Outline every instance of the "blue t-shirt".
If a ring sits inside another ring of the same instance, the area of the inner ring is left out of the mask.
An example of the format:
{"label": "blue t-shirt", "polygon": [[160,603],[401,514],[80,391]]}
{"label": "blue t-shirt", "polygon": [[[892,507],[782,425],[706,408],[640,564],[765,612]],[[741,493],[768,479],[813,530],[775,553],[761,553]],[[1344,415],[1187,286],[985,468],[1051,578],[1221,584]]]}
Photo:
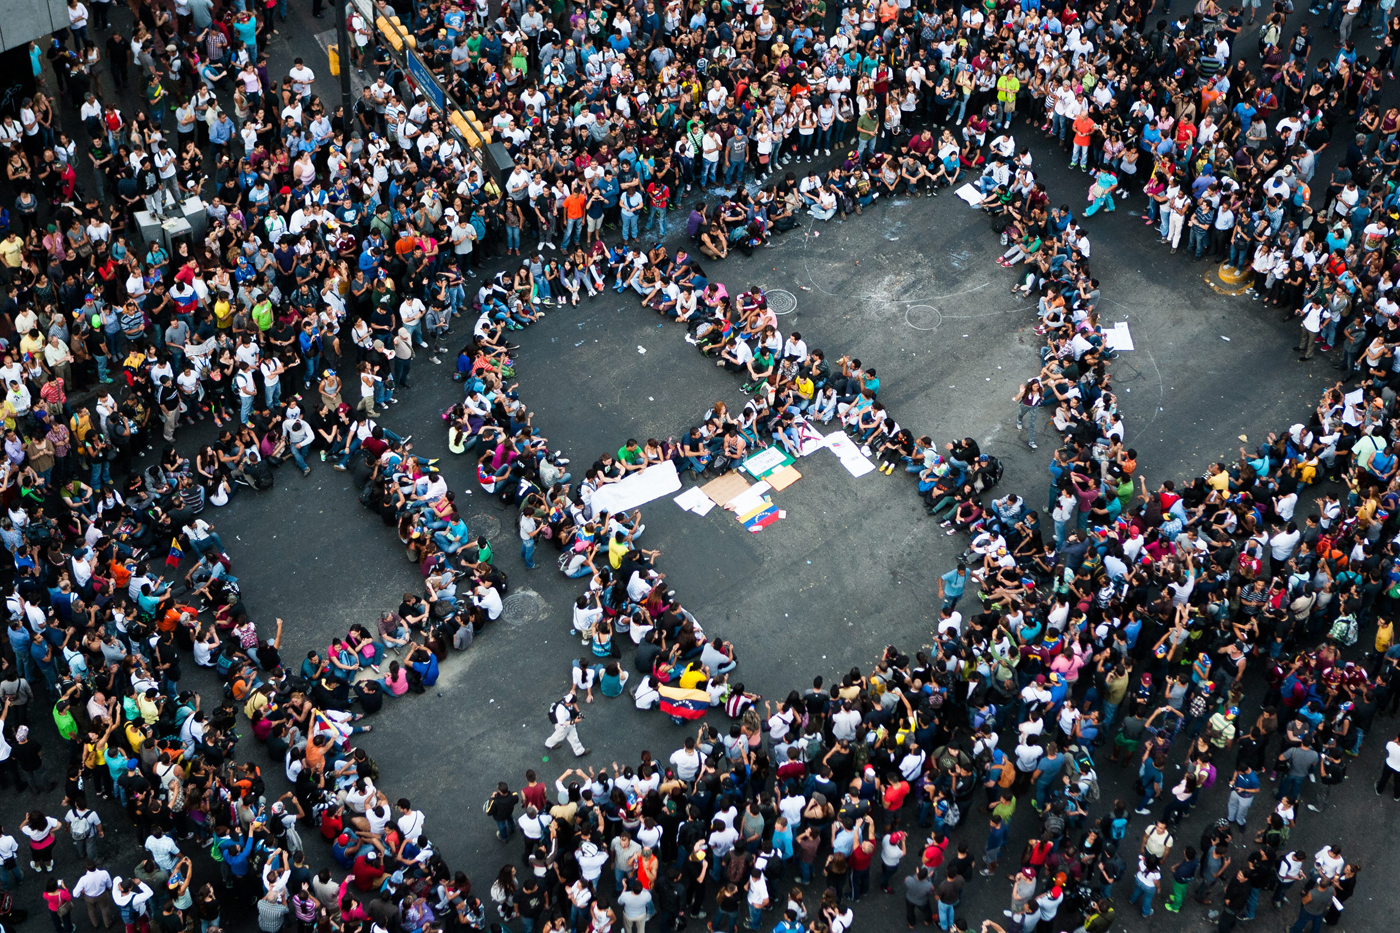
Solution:
{"label": "blue t-shirt", "polygon": [[423,685],[426,687],[435,685],[439,675],[439,668],[437,658],[433,653],[429,652],[429,657],[426,662],[416,661],[411,666],[420,675]]}
{"label": "blue t-shirt", "polygon": [[942,579],[945,585],[945,592],[947,596],[959,596],[963,594],[968,576],[966,571],[960,573],[956,569],[943,574]]}
{"label": "blue t-shirt", "polygon": [[[1241,774],[1237,775],[1232,785],[1233,790],[1248,792],[1251,791],[1257,792],[1261,786],[1259,776],[1252,771],[1246,774]],[[1252,796],[1248,793],[1245,793],[1241,796]]]}

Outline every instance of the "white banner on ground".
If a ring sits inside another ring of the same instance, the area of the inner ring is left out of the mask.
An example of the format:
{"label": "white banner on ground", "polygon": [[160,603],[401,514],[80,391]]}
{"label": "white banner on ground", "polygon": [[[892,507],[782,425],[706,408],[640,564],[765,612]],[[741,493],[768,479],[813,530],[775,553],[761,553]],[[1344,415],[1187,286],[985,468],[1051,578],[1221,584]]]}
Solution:
{"label": "white banner on ground", "polygon": [[669,460],[631,475],[618,482],[604,486],[594,493],[591,503],[594,515],[604,510],[614,513],[626,511],[680,490],[681,484],[674,462]]}

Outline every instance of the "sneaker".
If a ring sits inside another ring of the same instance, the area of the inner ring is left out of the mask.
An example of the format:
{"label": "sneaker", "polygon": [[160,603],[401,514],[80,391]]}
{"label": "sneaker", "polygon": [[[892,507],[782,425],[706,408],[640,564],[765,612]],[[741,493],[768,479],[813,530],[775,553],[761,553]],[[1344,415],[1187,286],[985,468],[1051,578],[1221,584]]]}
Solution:
{"label": "sneaker", "polygon": [[439,357],[435,356],[431,356],[430,360],[433,364],[440,365],[442,361]]}
{"label": "sneaker", "polygon": [[1145,808],[1137,808],[1134,812],[1139,815],[1150,815],[1150,810]]}
{"label": "sneaker", "polygon": [[1028,445],[1029,449],[1033,450],[1037,450],[1037,445],[1033,442],[1028,442]]}

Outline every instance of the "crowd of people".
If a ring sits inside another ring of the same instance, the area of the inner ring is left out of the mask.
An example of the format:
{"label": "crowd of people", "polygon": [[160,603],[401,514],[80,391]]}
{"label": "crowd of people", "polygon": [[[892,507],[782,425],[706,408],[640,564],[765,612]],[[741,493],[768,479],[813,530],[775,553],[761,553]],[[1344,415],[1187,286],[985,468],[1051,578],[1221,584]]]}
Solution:
{"label": "crowd of people", "polygon": [[[129,40],[102,3],[69,2],[71,28],[33,56],[42,89],[0,123],[7,190],[0,253],[5,440],[0,538],[11,555],[0,774],[41,793],[62,775],[64,802],[0,830],[0,884],[44,875],[44,908],[64,933],[81,898],[93,926],[215,930],[230,898],[255,905],[261,930],[483,930],[494,922],[578,933],[684,924],[844,933],[879,861],[881,890],[903,889],[910,927],[1107,931],[1127,899],[1148,916],[1169,872],[1171,912],[1191,893],[1226,933],[1269,892],[1275,906],[1301,891],[1296,933],[1322,923],[1353,894],[1359,871],[1334,844],[1310,855],[1287,845],[1303,812],[1324,809],[1380,710],[1400,705],[1391,624],[1400,583],[1394,560],[1394,239],[1400,112],[1378,103],[1400,32],[1385,3],[1333,2],[1334,53],[1280,0],[1260,23],[1257,63],[1233,48],[1256,34],[1253,13],[1203,0],[1193,12],[1153,22],[1151,4],[1032,2],[937,8],[928,3],[646,4],[420,4],[401,10],[429,63],[507,146],[516,168],[498,185],[412,89],[355,7],[356,65],[378,71],[349,114],[321,102],[305,61],[274,77],[265,49],[286,9],[135,2]],[[836,420],[891,474],[902,467],[949,534],[968,534],[966,557],[937,581],[941,607],[932,649],[883,651],[872,668],[766,700],[737,680],[738,650],[686,610],[641,539],[642,516],[593,510],[597,488],[665,459],[694,474],[721,473],[770,442],[798,453],[806,432]],[[666,760],[571,771],[485,801],[502,839],[520,831],[525,846],[482,895],[435,854],[421,810],[382,791],[378,766],[352,740],[389,698],[433,687],[442,663],[500,615],[510,585],[486,538],[469,529],[443,474],[378,419],[443,351],[454,316],[476,321],[455,362],[465,398],[445,416],[450,450],[475,458],[478,490],[515,504],[524,567],[547,540],[563,573],[589,582],[570,619],[584,646],[546,742],[586,756],[577,712],[594,691],[705,724]],[[1056,436],[1044,511],[1014,493],[992,498],[1001,465],[969,438],[939,447],[885,410],[875,368],[782,334],[761,288],[726,289],[713,264],[800,225],[857,215],[876,198],[973,182],[1001,232],[1018,291],[1037,300],[1043,366],[1014,399],[1032,450],[1042,407]],[[1143,197],[1164,241],[1254,272],[1254,294],[1301,322],[1300,358],[1341,345],[1342,378],[1309,418],[1191,481],[1149,488],[1119,416],[1098,316],[1087,217],[1116,199]],[[696,350],[742,378],[750,398],[737,414],[717,404],[680,443],[629,440],[572,479],[568,459],[534,428],[514,380],[512,332],[608,286],[685,325]],[[423,571],[425,591],[296,662],[247,616],[227,552],[204,507],[274,484],[274,464],[310,472],[316,456],[356,479]],[[1036,124],[1094,176],[1084,214],[1052,205],[1026,143]],[[1017,809],[1033,838],[1013,860],[1007,923],[964,919],[957,910],[966,886],[996,875]],[[139,243],[133,211],[166,212],[193,191],[208,198],[207,234],[173,247]],[[147,855],[128,871],[108,871],[101,840],[120,806]],[[180,686],[186,651],[223,681],[223,695],[205,699]],[[1309,189],[1319,155],[1340,131],[1350,135],[1319,205]],[[212,417],[221,434],[189,458],[173,448],[181,424]],[[293,789],[270,794],[239,732],[263,744]],[[1175,843],[1178,823],[1199,804],[1221,813],[1195,846]],[[1098,779],[1115,762],[1132,771],[1136,799],[1099,799]],[[330,845],[327,867],[312,870],[302,839],[318,830]],[[1400,739],[1388,744],[1375,791],[1400,778]],[[680,246],[664,244],[671,210],[688,217]],[[1375,60],[1357,42],[1379,8]],[[485,262],[503,255],[521,262],[474,283]],[[1274,780],[1268,813],[1249,818],[1254,799]],[[193,884],[212,858],[222,882]]]}

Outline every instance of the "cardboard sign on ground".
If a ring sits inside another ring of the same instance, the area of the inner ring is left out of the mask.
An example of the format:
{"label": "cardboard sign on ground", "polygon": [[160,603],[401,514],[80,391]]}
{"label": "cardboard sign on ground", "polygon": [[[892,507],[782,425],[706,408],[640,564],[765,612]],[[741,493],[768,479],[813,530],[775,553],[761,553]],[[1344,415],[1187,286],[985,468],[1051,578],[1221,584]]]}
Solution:
{"label": "cardboard sign on ground", "polygon": [[776,490],[780,491],[785,489],[801,478],[801,474],[795,467],[788,465],[772,473],[766,477],[766,481]]}
{"label": "cardboard sign on ground", "polygon": [[702,491],[713,501],[718,505],[724,506],[732,499],[746,490],[749,486],[748,481],[740,474],[736,472],[729,472],[701,487]]}

